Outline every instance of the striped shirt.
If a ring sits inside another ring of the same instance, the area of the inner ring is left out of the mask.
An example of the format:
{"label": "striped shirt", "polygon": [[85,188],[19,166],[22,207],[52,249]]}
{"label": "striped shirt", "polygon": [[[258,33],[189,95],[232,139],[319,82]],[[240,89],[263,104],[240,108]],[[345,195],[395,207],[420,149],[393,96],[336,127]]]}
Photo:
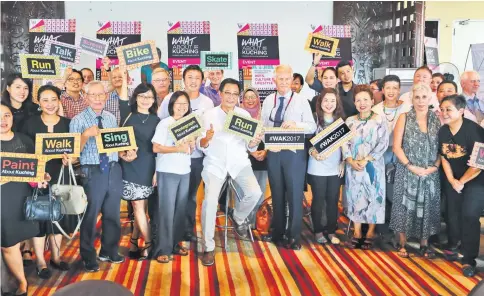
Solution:
{"label": "striped shirt", "polygon": [[[70,133],[83,133],[84,131],[92,126],[98,126],[98,122],[97,115],[91,107],[87,107],[84,111],[80,113],[71,120],[70,125]],[[100,164],[99,155],[96,143],[95,137],[90,137],[86,144],[81,152],[80,159],[81,165],[95,165]],[[114,128],[118,127],[116,122],[116,118],[110,113],[103,110],[102,114],[101,112],[103,128]],[[109,154],[109,161],[118,161],[118,152],[114,152]]]}
{"label": "striped shirt", "polygon": [[84,96],[82,91],[80,95],[79,99],[75,100],[70,96],[69,96],[67,92],[63,91],[61,95],[61,102],[64,112],[64,117],[71,119],[86,109],[89,105],[86,98]]}
{"label": "striped shirt", "polygon": [[121,117],[119,103],[120,98],[116,90],[113,90],[113,91],[109,93],[108,98],[105,105],[105,111],[107,111],[114,115],[116,118],[116,120],[119,127]]}

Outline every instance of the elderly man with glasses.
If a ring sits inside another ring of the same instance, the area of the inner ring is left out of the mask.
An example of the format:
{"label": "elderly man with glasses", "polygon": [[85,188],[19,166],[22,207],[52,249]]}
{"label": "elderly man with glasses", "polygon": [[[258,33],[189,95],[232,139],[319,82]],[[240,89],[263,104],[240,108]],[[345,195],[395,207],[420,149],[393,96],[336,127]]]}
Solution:
{"label": "elderly man with glasses", "polygon": [[86,95],[89,106],[70,121],[70,133],[81,133],[81,151],[80,160],[82,172],[84,176],[83,186],[88,200],[88,206],[80,228],[80,252],[86,271],[93,272],[100,270],[96,258],[96,251],[94,245],[96,237],[96,225],[98,214],[102,212],[102,225],[101,248],[98,258],[99,260],[114,263],[120,263],[124,261],[123,257],[118,254],[118,249],[121,232],[120,221],[120,203],[122,192],[122,172],[118,160],[118,153],[99,153],[95,138],[99,135],[101,129],[118,127],[115,116],[104,110],[107,97],[103,83],[96,81],[91,81],[86,88]]}

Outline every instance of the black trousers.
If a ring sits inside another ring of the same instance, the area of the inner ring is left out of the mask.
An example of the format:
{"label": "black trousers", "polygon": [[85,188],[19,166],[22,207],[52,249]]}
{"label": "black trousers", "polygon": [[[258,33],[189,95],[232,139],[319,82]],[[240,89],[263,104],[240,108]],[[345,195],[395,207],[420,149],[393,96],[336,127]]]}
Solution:
{"label": "black trousers", "polygon": [[[267,155],[268,177],[272,196],[273,214],[272,229],[273,227],[272,236],[274,240],[281,240],[284,234],[290,239],[293,239],[298,242],[300,238],[302,223],[302,204],[305,174],[305,163],[307,160],[304,150],[299,150],[295,153],[289,150],[284,150],[278,153],[269,151]],[[285,209],[286,199],[289,206],[289,219],[287,233],[285,228],[286,224],[286,213]]]}
{"label": "black trousers", "polygon": [[323,232],[324,228],[322,221],[323,213],[326,214],[327,220],[326,229],[329,234],[334,234],[337,228],[338,206],[337,208],[338,203],[340,184],[340,178],[337,176],[319,176],[308,174],[308,182],[311,187],[312,195],[313,196],[311,208],[311,213],[314,231],[316,233]]}
{"label": "black trousers", "polygon": [[462,193],[463,197],[462,212],[462,224],[461,228],[462,236],[462,251],[463,255],[462,264],[469,264],[473,266],[476,266],[475,258],[479,255],[480,237],[480,216],[484,209],[484,184],[474,184],[478,181],[474,181],[474,183],[466,184]]}
{"label": "black trousers", "polygon": [[201,173],[203,169],[203,157],[198,158],[191,158],[191,167],[189,188],[188,199],[186,205],[186,214],[185,233],[194,233],[194,229],[196,222],[197,195],[198,189],[202,180]]}
{"label": "black trousers", "polygon": [[98,165],[86,165],[81,167],[85,178],[83,186],[88,200],[88,206],[80,228],[80,253],[83,260],[92,261],[96,260],[96,251],[94,246],[94,242],[96,238],[96,223],[98,214],[101,212],[102,216],[102,225],[101,248],[100,253],[111,256],[117,255],[121,232],[120,219],[120,203],[123,189],[122,182],[122,170],[120,165],[116,162],[109,163],[109,171],[103,174]]}
{"label": "black trousers", "polygon": [[446,221],[446,225],[448,240],[448,244],[451,246],[455,246],[462,238],[462,208],[464,200],[464,195],[456,192],[448,182],[445,182],[443,186],[446,198],[446,216],[445,214]]}

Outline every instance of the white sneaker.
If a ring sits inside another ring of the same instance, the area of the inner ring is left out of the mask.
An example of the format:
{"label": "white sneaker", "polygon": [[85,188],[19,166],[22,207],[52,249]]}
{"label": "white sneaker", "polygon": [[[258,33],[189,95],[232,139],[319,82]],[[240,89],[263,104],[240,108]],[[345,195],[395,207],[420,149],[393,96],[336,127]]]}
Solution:
{"label": "white sneaker", "polygon": [[317,233],[315,236],[316,240],[319,244],[326,244],[327,242],[327,240],[325,236],[321,233]]}

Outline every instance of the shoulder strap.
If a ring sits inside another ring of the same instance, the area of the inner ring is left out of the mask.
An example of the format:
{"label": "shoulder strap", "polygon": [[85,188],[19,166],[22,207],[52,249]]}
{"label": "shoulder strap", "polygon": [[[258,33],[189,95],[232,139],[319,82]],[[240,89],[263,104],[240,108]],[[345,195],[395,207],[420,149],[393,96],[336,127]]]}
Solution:
{"label": "shoulder strap", "polygon": [[130,117],[131,117],[132,113],[131,111],[125,120],[122,126],[123,128]]}

